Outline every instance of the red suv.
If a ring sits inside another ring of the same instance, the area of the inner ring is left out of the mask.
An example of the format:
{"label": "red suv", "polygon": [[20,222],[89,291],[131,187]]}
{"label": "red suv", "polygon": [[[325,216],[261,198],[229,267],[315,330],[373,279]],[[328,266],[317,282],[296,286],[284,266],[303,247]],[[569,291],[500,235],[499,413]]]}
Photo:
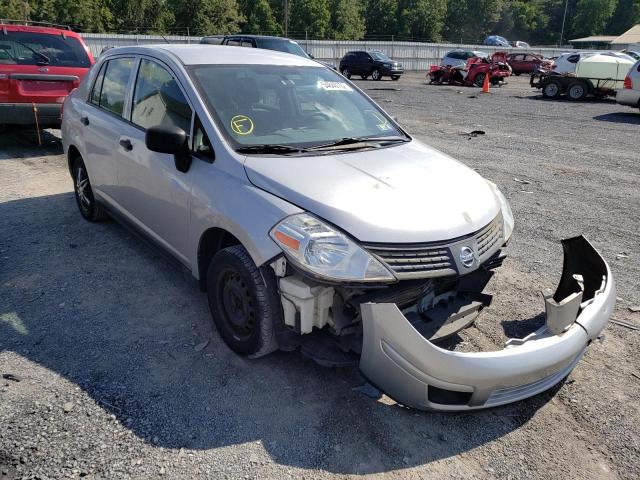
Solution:
{"label": "red suv", "polygon": [[94,58],[79,34],[65,29],[20,24],[0,20],[0,124],[35,124],[37,119],[40,126],[60,126],[61,106],[67,95],[77,87],[94,62]]}
{"label": "red suv", "polygon": [[541,67],[545,67],[550,68],[551,62],[540,55],[529,53],[512,53],[507,56],[507,62],[512,69],[513,74],[517,76],[523,73],[528,74],[534,73]]}

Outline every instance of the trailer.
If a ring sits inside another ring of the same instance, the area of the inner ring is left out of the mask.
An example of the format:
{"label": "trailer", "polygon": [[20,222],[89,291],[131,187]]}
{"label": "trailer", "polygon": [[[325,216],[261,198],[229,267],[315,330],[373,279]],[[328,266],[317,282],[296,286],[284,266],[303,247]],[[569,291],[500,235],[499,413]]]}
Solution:
{"label": "trailer", "polygon": [[622,88],[623,82],[633,63],[625,59],[603,55],[593,55],[577,62],[575,73],[559,74],[551,70],[540,70],[531,74],[530,85],[535,88],[541,89],[545,98],[557,98],[564,94],[571,100],[578,101],[590,96],[601,98],[609,96],[615,96],[616,89]]}

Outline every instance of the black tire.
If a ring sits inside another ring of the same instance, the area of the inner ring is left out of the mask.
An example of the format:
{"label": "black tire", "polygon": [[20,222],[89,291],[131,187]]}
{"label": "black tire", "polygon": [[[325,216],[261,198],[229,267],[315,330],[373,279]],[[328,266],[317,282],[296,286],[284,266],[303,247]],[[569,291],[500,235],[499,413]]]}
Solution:
{"label": "black tire", "polygon": [[350,79],[351,77],[351,73],[348,67],[344,67],[341,71],[341,73],[345,78]]}
{"label": "black tire", "polygon": [[374,69],[373,69],[371,74],[372,80],[379,81],[382,79],[382,75],[381,71],[377,68],[376,68]]}
{"label": "black tire", "polygon": [[390,77],[392,78],[391,79],[394,81],[396,81],[400,79],[400,75],[394,75]]}
{"label": "black tire", "polygon": [[543,84],[542,89],[542,93],[545,98],[554,99],[558,98],[562,93],[562,86],[560,82],[555,80],[549,80]]}
{"label": "black tire", "polygon": [[368,76],[369,75],[360,75],[361,79],[363,80],[367,80]]}
{"label": "black tire", "polygon": [[567,91],[567,96],[570,100],[575,101],[580,101],[584,99],[588,94],[589,90],[587,85],[583,82],[578,80],[573,82],[568,86]]}
{"label": "black tire", "polygon": [[486,74],[484,73],[480,73],[478,74],[477,74],[474,80],[474,84],[478,87],[483,87],[484,81]]}
{"label": "black tire", "polygon": [[276,337],[276,327],[282,323],[282,311],[277,288],[277,283],[274,272],[268,267],[257,268],[245,248],[240,245],[236,245],[220,250],[212,259],[207,271],[207,294],[211,315],[219,333],[227,345],[238,354],[255,358],[266,355],[278,349]]}
{"label": "black tire", "polygon": [[96,202],[91,186],[86,167],[81,157],[78,157],[74,160],[72,169],[74,186],[74,191],[77,205],[82,217],[91,222],[101,222],[107,220],[109,217],[106,211]]}

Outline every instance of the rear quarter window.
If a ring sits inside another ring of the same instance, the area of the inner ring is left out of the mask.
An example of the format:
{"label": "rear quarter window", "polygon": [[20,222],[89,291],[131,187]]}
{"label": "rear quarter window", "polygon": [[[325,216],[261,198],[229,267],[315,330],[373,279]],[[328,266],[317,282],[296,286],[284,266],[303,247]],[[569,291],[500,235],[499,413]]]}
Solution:
{"label": "rear quarter window", "polygon": [[124,102],[126,97],[128,84],[134,62],[134,58],[117,58],[108,61],[105,71],[99,101],[100,107],[117,115],[122,116],[124,111]]}
{"label": "rear quarter window", "polygon": [[63,67],[88,68],[92,65],[88,55],[81,43],[74,37],[40,33],[17,31],[0,32],[0,64],[31,65],[45,65]]}

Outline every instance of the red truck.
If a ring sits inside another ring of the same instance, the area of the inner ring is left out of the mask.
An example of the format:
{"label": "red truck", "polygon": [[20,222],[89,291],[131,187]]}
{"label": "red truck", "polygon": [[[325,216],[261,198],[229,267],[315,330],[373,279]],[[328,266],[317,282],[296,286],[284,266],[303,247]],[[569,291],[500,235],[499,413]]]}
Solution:
{"label": "red truck", "polygon": [[79,34],[68,29],[34,24],[36,22],[22,22],[10,20],[0,20],[0,125],[31,125],[37,122],[39,126],[59,126],[61,121],[61,110],[62,104],[68,94],[77,87],[94,62],[93,56]]}

